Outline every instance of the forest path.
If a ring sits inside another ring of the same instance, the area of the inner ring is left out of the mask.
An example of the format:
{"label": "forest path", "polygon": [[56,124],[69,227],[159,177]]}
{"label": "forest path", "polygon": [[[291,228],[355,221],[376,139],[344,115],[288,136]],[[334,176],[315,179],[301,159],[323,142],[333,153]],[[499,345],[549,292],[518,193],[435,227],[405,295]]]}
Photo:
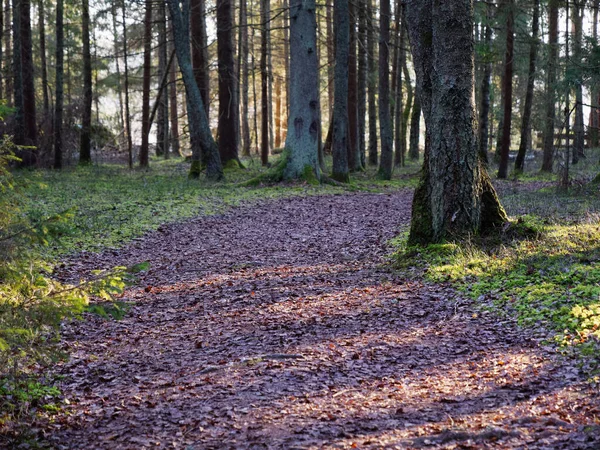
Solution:
{"label": "forest path", "polygon": [[235,209],[221,216],[205,217],[164,227],[121,250],[82,255],[69,266],[77,274],[96,267],[150,261],[151,269],[124,296],[136,304],[122,321],[106,321],[93,316],[64,328],[64,343],[73,356],[58,369],[65,377],[61,388],[71,403],[49,428],[47,437],[56,448],[102,449],[180,448],[184,449],[417,448],[600,448],[600,428],[588,426],[598,420],[598,403],[581,381],[576,369],[542,349],[529,333],[488,314],[475,314],[471,304],[446,287],[401,281],[382,266],[390,249],[385,243],[409,223],[411,192],[403,191],[389,194],[359,194],[283,199]]}

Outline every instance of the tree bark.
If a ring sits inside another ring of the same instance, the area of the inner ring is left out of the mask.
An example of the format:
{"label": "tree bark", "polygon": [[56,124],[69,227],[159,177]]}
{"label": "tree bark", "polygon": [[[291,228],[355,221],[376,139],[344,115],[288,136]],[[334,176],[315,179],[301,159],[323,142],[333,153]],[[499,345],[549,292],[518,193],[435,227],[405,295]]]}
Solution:
{"label": "tree bark", "polygon": [[482,231],[505,222],[507,218],[500,204],[484,167],[479,163],[475,131],[475,111],[473,100],[474,67],[473,63],[472,0],[459,0],[452,2],[440,2],[432,0],[406,0],[405,9],[419,94],[426,125],[426,144],[422,177],[415,192],[409,244],[426,244],[459,237]]}
{"label": "tree bark", "polygon": [[217,145],[212,136],[200,91],[195,79],[189,51],[190,47],[189,36],[189,0],[184,0],[181,8],[178,0],[167,0],[168,5],[171,16],[175,48],[186,91],[188,117],[192,147],[192,165],[190,171],[190,177],[198,179],[203,165],[206,169],[206,175],[208,179],[220,181],[223,177],[223,170]]}
{"label": "tree bark", "polygon": [[289,152],[283,178],[289,179],[314,177],[320,180],[320,169],[318,159],[320,117],[318,72],[319,68],[316,49],[316,9],[315,0],[291,0],[290,7],[290,112],[288,120],[288,130],[285,149]]}
{"label": "tree bark", "polygon": [[[577,77],[575,81],[575,94],[576,100],[574,130],[574,143],[572,160],[573,164],[577,164],[580,158],[585,158],[584,147],[585,147],[584,128],[583,99],[583,82],[581,74],[577,73]],[[576,64],[582,64],[582,58],[583,24],[584,1],[573,1],[573,17],[572,19],[574,28],[573,51],[573,57]]]}
{"label": "tree bark", "polygon": [[349,35],[348,80],[348,130],[349,134],[348,145],[348,166],[351,171],[361,171],[360,158],[358,151],[358,105],[357,92],[358,88],[357,77],[357,45],[356,26],[357,18],[355,4],[355,0],[349,1],[349,14],[350,20]]}
{"label": "tree bark", "polygon": [[556,95],[555,91],[556,87],[557,57],[558,59],[558,26],[559,0],[549,0],[549,43],[546,90],[546,120],[544,134],[542,171],[547,172],[552,172],[554,148],[554,133],[556,109],[555,110]]}
{"label": "tree bark", "polygon": [[530,140],[531,130],[531,114],[532,110],[537,56],[539,23],[539,0],[534,0],[533,8],[532,26],[527,86],[521,128],[520,144],[515,164],[515,171],[520,172],[524,171],[524,163],[528,144]]}
{"label": "tree bark", "polygon": [[377,127],[377,106],[376,102],[377,84],[377,73],[378,75],[375,53],[375,47],[376,38],[374,22],[374,17],[372,0],[366,0],[367,4],[367,9],[368,31],[367,35],[368,71],[368,103],[369,133],[368,156],[370,166],[376,166],[378,163],[378,150]]}
{"label": "tree bark", "polygon": [[63,90],[64,64],[64,27],[63,23],[64,17],[64,7],[63,0],[57,0],[56,11],[56,34],[55,85],[55,95],[54,128],[53,140],[54,150],[54,168],[61,169],[63,165],[63,147],[62,136],[63,114],[63,108],[64,94]]}
{"label": "tree bark", "polygon": [[328,96],[328,108],[329,120],[331,123],[332,120],[334,104],[334,86],[335,56],[335,52],[333,28],[334,24],[333,13],[333,2],[326,2],[326,22],[327,38],[326,42],[327,46],[327,62],[328,82],[327,86]]}
{"label": "tree bark", "polygon": [[[4,97],[9,107],[13,107],[13,99],[14,89],[13,85],[12,60],[13,56],[11,40],[12,34],[11,32],[13,23],[11,16],[12,9],[10,0],[6,0],[4,4],[5,5],[4,28],[3,32],[4,34],[5,51],[4,60],[4,71],[5,83]],[[0,90],[0,96],[2,93]]]}
{"label": "tree bark", "polygon": [[513,74],[514,46],[514,0],[505,0],[505,4],[507,20],[506,25],[506,49],[504,65],[504,71],[502,95],[504,101],[503,122],[501,146],[499,167],[497,176],[501,179],[506,179],[508,175],[509,154],[510,150],[511,136],[512,110]]}
{"label": "tree bark", "polygon": [[239,122],[239,111],[237,93],[235,69],[233,25],[233,9],[231,0],[217,0],[217,34],[218,56],[219,88],[219,100],[218,141],[220,157],[223,164],[233,161],[239,162],[238,150]]}
{"label": "tree bark", "polygon": [[389,58],[390,36],[389,30],[390,24],[390,0],[381,0],[380,21],[379,58],[379,114],[381,145],[381,152],[380,163],[378,171],[378,176],[385,180],[390,180],[392,175],[393,167],[393,144],[391,120],[390,114],[389,87]]}
{"label": "tree bark", "polygon": [[124,70],[124,80],[125,102],[125,126],[127,137],[128,165],[129,169],[133,169],[133,150],[131,124],[130,104],[129,95],[129,81],[128,58],[128,47],[126,19],[126,8],[124,0],[122,6],[122,16],[123,38],[123,48]]}
{"label": "tree bark", "polygon": [[139,161],[140,167],[145,168],[149,167],[149,144],[150,116],[150,97],[151,73],[152,27],[152,0],[145,0],[144,38],[143,78],[142,97],[142,140],[140,150]]}
{"label": "tree bark", "polygon": [[348,0],[334,0],[334,24],[335,46],[335,67],[334,104],[332,138],[332,153],[333,157],[332,178],[341,182],[349,182],[348,154],[348,141],[349,137],[348,122],[348,96],[343,94],[348,92],[348,70],[350,35],[350,17]]}
{"label": "tree bark", "polygon": [[491,25],[492,15],[492,3],[487,3],[484,44],[484,50],[485,54],[483,64],[483,71],[481,81],[481,88],[479,117],[478,140],[478,152],[481,159],[486,165],[489,161],[488,153],[489,127],[490,97],[490,91],[492,68],[491,48],[492,42],[492,29]]}
{"label": "tree bark", "polygon": [[38,27],[40,47],[40,54],[41,70],[42,84],[43,106],[44,119],[48,117],[50,111],[49,96],[49,92],[47,72],[46,49],[45,11],[45,7],[44,0],[39,0],[38,5]]}
{"label": "tree bark", "polygon": [[251,143],[249,125],[249,86],[248,55],[249,51],[248,42],[248,32],[247,9],[246,1],[240,1],[239,32],[239,66],[241,85],[239,90],[240,94],[241,112],[241,119],[242,156],[250,156],[250,151]]}
{"label": "tree bark", "polygon": [[267,165],[269,157],[270,143],[269,139],[270,135],[269,124],[270,126],[270,115],[269,92],[268,87],[269,83],[268,64],[269,57],[268,52],[268,46],[270,30],[270,0],[261,0],[261,20],[262,24],[261,31],[261,59],[260,63],[261,79],[261,159],[262,165]]}
{"label": "tree bark", "polygon": [[360,166],[362,170],[366,165],[366,144],[365,140],[366,136],[367,98],[367,73],[368,69],[367,54],[367,9],[366,2],[369,0],[358,0],[359,13],[358,14],[359,22],[358,27],[358,86],[357,84],[358,91],[357,95],[358,107],[358,155],[360,159]]}
{"label": "tree bark", "polygon": [[206,12],[205,0],[190,0],[191,14],[192,61],[195,80],[200,90],[205,110],[206,116],[210,118],[210,81],[209,68],[208,41],[205,18]]}
{"label": "tree bark", "polygon": [[[405,148],[406,143],[402,138],[404,134],[403,118],[404,114],[403,93],[403,66],[405,65],[404,40],[404,29],[405,25],[404,20],[397,22],[398,26],[397,53],[397,60],[395,64],[397,65],[396,84],[394,107],[394,146],[395,150],[394,159],[394,166],[399,167],[404,166]],[[401,3],[397,2],[397,14],[401,18]],[[409,109],[411,104],[406,102]]]}
{"label": "tree bark", "polygon": [[[169,93],[170,103],[169,107],[170,121],[170,141],[172,153],[177,156],[181,156],[179,137],[179,121],[178,110],[177,87],[177,70],[175,62],[173,62],[169,70]],[[174,36],[172,28],[172,21],[169,19],[169,36]],[[174,50],[174,46],[172,40],[170,40],[169,47],[169,54]]]}
{"label": "tree bark", "polygon": [[419,159],[420,124],[421,116],[421,108],[419,96],[418,92],[415,93],[413,102],[410,125],[409,154],[410,159],[415,161]]}
{"label": "tree bark", "polygon": [[91,126],[93,95],[92,86],[92,71],[90,45],[90,33],[89,29],[90,23],[89,8],[89,4],[88,0],[82,0],[82,30],[83,52],[83,97],[82,126],[80,140],[80,147],[79,164],[87,164],[91,163]]}
{"label": "tree bark", "polygon": [[[168,103],[168,94],[167,89],[163,89],[159,96],[158,101],[157,130],[157,143],[156,152],[157,156],[169,157],[169,126]],[[158,58],[159,64],[158,79],[162,80],[167,78],[167,70],[169,70],[167,62],[167,39],[166,16],[166,9],[163,1],[158,4],[157,18],[158,38]],[[162,89],[161,85],[158,89]]]}

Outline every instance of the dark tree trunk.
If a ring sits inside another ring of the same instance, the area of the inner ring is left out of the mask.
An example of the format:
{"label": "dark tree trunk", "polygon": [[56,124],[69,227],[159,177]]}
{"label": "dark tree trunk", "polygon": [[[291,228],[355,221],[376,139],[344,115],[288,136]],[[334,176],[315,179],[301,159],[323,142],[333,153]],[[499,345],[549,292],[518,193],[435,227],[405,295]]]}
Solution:
{"label": "dark tree trunk", "polygon": [[515,163],[515,171],[520,172],[524,171],[524,165],[528,144],[530,142],[531,128],[531,114],[532,110],[537,56],[539,23],[539,0],[534,0],[533,11],[531,39],[529,61],[529,65],[526,94],[521,127],[520,145]]}
{"label": "dark tree trunk", "polygon": [[[577,164],[580,158],[585,158],[584,147],[585,147],[584,128],[583,99],[583,81],[581,75],[577,73],[577,78],[575,81],[575,95],[576,99],[574,131],[574,143],[572,160],[573,164]],[[573,17],[572,19],[574,28],[573,51],[573,57],[576,64],[582,64],[582,55],[583,25],[584,1],[573,1]]]}
{"label": "dark tree trunk", "polygon": [[63,91],[64,61],[64,27],[63,23],[64,15],[64,9],[63,0],[57,0],[56,13],[56,48],[55,71],[55,95],[54,128],[53,140],[54,150],[54,168],[61,169],[63,165],[63,144],[62,139],[63,105],[64,95]]}
{"label": "dark tree trunk", "polygon": [[[405,143],[402,139],[403,135],[403,117],[404,113],[403,96],[403,66],[405,65],[404,56],[404,20],[397,22],[399,27],[397,43],[397,60],[395,64],[397,65],[396,84],[394,107],[394,147],[395,149],[394,160],[395,167],[404,166]],[[397,4],[397,15],[401,17],[401,5],[399,1]],[[407,103],[407,104],[410,109],[410,103]]]}
{"label": "dark tree trunk", "polygon": [[[177,69],[174,61],[169,68],[169,93],[170,103],[169,107],[170,121],[170,141],[172,153],[177,156],[181,156],[179,137],[179,122],[178,111],[177,88]],[[173,37],[172,25],[172,21],[169,21],[169,35]],[[169,54],[175,49],[171,39],[169,46]]]}
{"label": "dark tree trunk", "polygon": [[401,148],[401,163],[403,167],[405,164],[407,149],[407,138],[413,103],[414,91],[410,74],[408,67],[406,55],[407,35],[406,25],[402,24],[402,30],[403,34],[401,56],[403,75],[403,85],[406,92],[406,100],[403,104],[401,120],[400,138]]}
{"label": "dark tree trunk", "polygon": [[484,44],[485,48],[485,55],[483,63],[483,71],[481,81],[481,104],[479,114],[478,145],[478,152],[481,159],[486,165],[489,162],[488,151],[490,99],[490,91],[492,68],[491,52],[492,38],[492,29],[491,25],[492,15],[492,4],[488,2],[487,7]]}
{"label": "dark tree trunk", "polygon": [[505,0],[505,4],[507,20],[506,25],[506,50],[504,64],[504,71],[502,95],[504,100],[503,122],[501,146],[499,167],[497,176],[501,179],[506,179],[508,175],[509,156],[511,139],[512,108],[513,74],[514,44],[514,0]]}
{"label": "dark tree trunk", "polygon": [[235,69],[233,25],[233,9],[231,0],[217,0],[217,32],[219,87],[219,117],[218,121],[219,151],[222,163],[226,164],[230,161],[239,161],[238,150],[238,133],[239,113]]}
{"label": "dark tree trunk", "polygon": [[[112,18],[113,43],[115,58],[115,62],[117,78],[117,90],[119,105],[119,117],[118,115],[120,129],[124,136],[125,134],[124,106],[121,75],[120,64],[118,55],[119,55],[118,35],[117,26],[117,5],[114,1],[111,6]],[[121,141],[119,144],[121,150]]]}
{"label": "dark tree trunk", "polygon": [[83,97],[82,126],[80,140],[80,151],[79,164],[87,164],[91,163],[91,126],[93,95],[92,86],[92,71],[90,47],[90,33],[89,29],[90,23],[89,8],[89,4],[88,0],[82,0],[82,30],[83,52]]}
{"label": "dark tree trunk", "polygon": [[210,109],[210,81],[209,68],[208,41],[206,29],[205,17],[206,13],[205,0],[190,0],[191,10],[191,29],[192,51],[192,61],[195,80],[200,90],[205,110],[206,116],[210,117],[209,111]]}
{"label": "dark tree trunk", "polygon": [[[287,117],[289,115],[290,107],[290,75],[289,52],[289,38],[288,34],[289,26],[289,5],[288,0],[283,0],[283,6],[284,10],[283,17],[283,46],[284,66],[284,70],[286,98],[286,104],[285,113]],[[285,133],[284,135],[281,140],[285,140]]]}
{"label": "dark tree trunk", "polygon": [[[169,157],[169,126],[168,103],[168,93],[167,89],[163,89],[158,99],[157,130],[157,145],[156,150],[157,156]],[[159,63],[158,80],[166,79],[168,67],[167,66],[167,39],[166,16],[166,9],[163,1],[158,4],[157,18],[158,38],[158,59]]]}
{"label": "dark tree trunk", "polygon": [[385,180],[390,180],[392,175],[393,167],[393,142],[390,112],[389,89],[389,58],[390,36],[389,28],[390,26],[390,0],[381,0],[380,23],[379,56],[379,114],[381,145],[381,152],[380,163],[378,171],[378,176]]}
{"label": "dark tree trunk", "polygon": [[4,62],[4,72],[3,72],[5,81],[4,91],[0,91],[0,96],[4,92],[4,98],[7,102],[7,106],[12,107],[13,105],[13,96],[14,92],[12,66],[12,50],[11,37],[12,25],[11,4],[10,0],[6,0],[4,4],[5,11],[4,22],[4,43],[5,47]]}
{"label": "dark tree trunk", "polygon": [[546,93],[546,121],[544,133],[543,154],[542,171],[548,172],[552,172],[554,148],[554,133],[556,109],[555,103],[556,101],[556,80],[558,49],[558,26],[559,0],[549,0],[549,20],[548,24],[549,34],[549,44],[547,74]]}
{"label": "dark tree trunk", "polygon": [[[600,89],[598,84],[596,81],[591,87],[591,102],[592,106],[590,110],[589,121],[589,138],[590,146],[594,148],[598,147],[600,143],[600,134],[599,130],[600,124],[600,109],[599,105],[600,101]],[[593,0],[592,11],[592,38],[595,43],[598,39],[598,14],[600,6],[600,0]]]}
{"label": "dark tree trunk", "polygon": [[309,176],[307,171],[311,170],[314,177],[320,179],[320,168],[318,158],[320,120],[318,63],[316,48],[316,11],[315,0],[291,0],[290,5],[290,114],[288,120],[288,130],[286,142],[286,148],[289,152],[287,164],[284,173],[285,179],[304,178]]}
{"label": "dark tree trunk", "polygon": [[419,95],[425,119],[427,136],[422,177],[415,193],[409,243],[414,244],[426,244],[479,232],[487,228],[504,223],[507,219],[484,168],[479,162],[474,125],[475,113],[472,98],[474,78],[472,19],[472,0],[459,0],[452,2],[441,2],[430,0],[406,0],[405,8]]}
{"label": "dark tree trunk", "polygon": [[4,60],[3,44],[4,36],[4,6],[1,0],[0,1],[0,96],[2,96],[4,89],[4,76],[5,68],[6,64]]}
{"label": "dark tree trunk", "polygon": [[268,164],[270,145],[270,132],[269,128],[270,122],[269,84],[268,61],[269,61],[268,48],[270,29],[270,0],[261,0],[261,20],[262,24],[261,31],[261,59],[260,63],[261,79],[261,161],[264,166]]}
{"label": "dark tree trunk", "polygon": [[133,150],[131,124],[130,104],[129,95],[129,82],[128,59],[127,37],[126,14],[126,6],[123,0],[122,9],[123,44],[124,74],[125,107],[125,126],[127,138],[128,164],[129,169],[133,169]]}
{"label": "dark tree trunk", "polygon": [[142,140],[140,150],[139,161],[140,167],[145,168],[149,167],[149,145],[150,117],[150,90],[152,70],[151,60],[152,42],[152,0],[145,0],[144,38],[143,80],[142,95]]}
{"label": "dark tree trunk", "polygon": [[45,120],[49,115],[50,110],[49,97],[49,92],[47,72],[46,49],[45,13],[45,7],[44,0],[39,0],[38,7],[38,28],[40,44],[40,52],[41,72],[42,84],[43,106],[43,111]]}
{"label": "dark tree trunk", "polygon": [[335,48],[335,66],[334,105],[332,139],[332,153],[333,157],[332,178],[341,182],[349,182],[348,154],[348,96],[343,94],[348,92],[348,69],[350,34],[350,17],[348,0],[334,0],[334,22]]}
{"label": "dark tree trunk", "polygon": [[192,145],[192,165],[190,171],[190,177],[198,179],[203,165],[206,169],[206,175],[208,179],[219,180],[223,179],[223,170],[217,145],[211,133],[206,113],[199,88],[195,80],[189,51],[190,47],[189,36],[189,1],[184,0],[181,8],[178,0],[167,0],[171,16],[175,48],[186,91],[188,120]]}
{"label": "dark tree trunk", "polygon": [[358,154],[360,158],[360,163],[361,169],[366,167],[366,128],[365,128],[367,113],[367,72],[368,68],[367,57],[367,11],[366,2],[369,0],[358,0],[359,10],[358,19],[359,17],[358,32],[358,94],[357,98],[358,104]]}
{"label": "dark tree trunk", "polygon": [[348,85],[348,130],[349,134],[348,147],[348,165],[350,170],[355,171],[361,170],[360,159],[360,155],[358,149],[358,105],[357,92],[358,88],[357,77],[357,45],[356,26],[357,18],[355,4],[355,0],[350,0],[349,5],[350,26],[349,29]]}
{"label": "dark tree trunk", "polygon": [[412,160],[418,160],[419,158],[420,123],[421,117],[421,108],[419,96],[417,91],[414,96],[411,116],[410,127],[410,134],[409,157]]}
{"label": "dark tree trunk", "polygon": [[239,66],[241,85],[239,90],[240,94],[241,108],[241,135],[243,144],[242,151],[242,156],[250,156],[250,150],[251,144],[250,140],[249,119],[249,89],[248,52],[249,54],[248,39],[247,6],[245,0],[240,2],[239,35]]}
{"label": "dark tree trunk", "polygon": [[366,0],[367,4],[367,9],[368,31],[367,37],[368,69],[368,107],[369,129],[368,160],[370,165],[374,166],[378,165],[377,112],[376,98],[377,84],[377,73],[378,75],[375,53],[375,47],[376,38],[373,8],[372,4],[373,0]]}
{"label": "dark tree trunk", "polygon": [[334,22],[333,15],[333,2],[326,2],[326,19],[327,41],[326,39],[327,47],[327,63],[328,81],[327,87],[328,93],[328,106],[329,120],[331,123],[333,114],[334,102],[334,85],[335,51],[333,29]]}

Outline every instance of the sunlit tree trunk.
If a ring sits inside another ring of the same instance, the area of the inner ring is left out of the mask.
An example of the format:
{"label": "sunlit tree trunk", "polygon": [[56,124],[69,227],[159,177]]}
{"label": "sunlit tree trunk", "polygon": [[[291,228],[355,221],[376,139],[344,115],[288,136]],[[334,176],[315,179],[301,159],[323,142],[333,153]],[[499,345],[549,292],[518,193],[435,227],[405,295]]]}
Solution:
{"label": "sunlit tree trunk", "polygon": [[390,22],[390,0],[381,0],[380,21],[379,58],[379,117],[381,148],[380,164],[378,171],[378,176],[385,180],[391,179],[393,167],[393,142],[390,112],[389,70]]}
{"label": "sunlit tree trunk", "polygon": [[82,126],[80,140],[80,147],[79,164],[87,164],[91,163],[91,126],[93,95],[92,86],[92,71],[90,45],[90,32],[89,28],[90,24],[89,8],[89,4],[88,0],[82,0],[82,30],[83,52],[83,97]]}
{"label": "sunlit tree trunk", "polygon": [[552,172],[554,147],[554,133],[556,109],[555,103],[556,101],[556,80],[558,49],[558,26],[559,0],[549,0],[549,18],[548,22],[549,36],[549,44],[547,68],[546,99],[546,117],[544,135],[542,171],[548,172]]}

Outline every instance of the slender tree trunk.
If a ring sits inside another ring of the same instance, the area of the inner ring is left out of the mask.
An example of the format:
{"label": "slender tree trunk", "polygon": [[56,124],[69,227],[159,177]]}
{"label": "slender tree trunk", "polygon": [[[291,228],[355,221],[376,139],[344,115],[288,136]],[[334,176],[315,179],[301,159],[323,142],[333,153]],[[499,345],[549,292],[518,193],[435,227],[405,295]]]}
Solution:
{"label": "slender tree trunk", "polygon": [[415,161],[419,159],[420,121],[421,119],[421,106],[418,92],[416,92],[414,97],[411,116],[410,127],[410,135],[409,142],[410,140],[409,151],[409,158]]}
{"label": "slender tree trunk", "polygon": [[[290,110],[290,77],[289,38],[288,34],[289,26],[289,0],[283,0],[283,6],[284,10],[283,19],[283,45],[284,67],[285,83],[284,83],[286,91],[286,106],[285,113],[288,117]],[[285,140],[286,136],[284,134],[282,140]]]}
{"label": "slender tree trunk", "polygon": [[333,157],[332,178],[341,182],[349,182],[348,151],[348,141],[349,137],[348,126],[348,95],[342,95],[348,91],[348,80],[350,32],[350,17],[348,0],[334,0],[334,33],[336,37],[335,46],[335,86],[332,139],[332,151]]}
{"label": "slender tree trunk", "polygon": [[139,161],[140,167],[145,168],[149,167],[149,144],[150,116],[150,90],[152,70],[151,52],[152,52],[152,0],[145,0],[144,36],[143,80],[142,95],[142,140],[140,150]]}
{"label": "slender tree trunk", "polygon": [[235,68],[233,24],[233,9],[231,0],[217,0],[217,34],[219,81],[219,100],[218,141],[220,157],[223,164],[233,161],[239,162],[238,149],[238,125],[239,111],[237,93]]}
{"label": "slender tree trunk", "polygon": [[173,29],[175,48],[186,91],[188,116],[192,146],[192,166],[190,170],[190,177],[198,178],[203,165],[206,169],[206,175],[208,179],[219,180],[223,179],[223,170],[217,145],[212,136],[200,91],[195,79],[190,56],[189,23],[189,0],[184,0],[181,7],[178,0],[167,0],[173,24]]}
{"label": "slender tree trunk", "polygon": [[546,90],[546,121],[544,135],[542,171],[548,172],[552,172],[554,148],[554,133],[556,109],[555,103],[556,101],[556,80],[558,49],[558,26],[559,0],[549,0],[549,43]]}
{"label": "slender tree trunk", "polygon": [[327,62],[328,82],[327,86],[328,96],[328,108],[329,120],[331,123],[333,114],[334,102],[334,83],[335,61],[334,39],[333,28],[334,19],[333,18],[333,2],[326,2],[326,28],[327,36],[326,40],[327,48]]}
{"label": "slender tree trunk", "polygon": [[38,28],[40,44],[40,54],[41,70],[42,84],[43,108],[44,118],[49,117],[50,108],[49,101],[49,91],[47,73],[46,48],[45,14],[45,7],[44,0],[39,0],[38,5]]}
{"label": "slender tree trunk", "polygon": [[64,95],[63,91],[64,61],[64,27],[63,23],[64,13],[64,9],[63,0],[57,0],[56,11],[56,48],[55,71],[55,100],[53,146],[54,144],[54,168],[61,169],[63,165],[63,150],[62,133],[63,111],[63,101]]}
{"label": "slender tree trunk", "polygon": [[374,21],[373,4],[373,0],[366,0],[367,4],[367,10],[368,30],[367,34],[368,72],[368,103],[369,133],[368,156],[370,166],[374,166],[378,165],[377,113],[376,95],[377,91],[377,75],[378,73],[375,54],[375,47],[376,37]]}
{"label": "slender tree trunk", "polygon": [[[15,123],[14,130],[14,142],[18,145],[25,145],[25,131],[23,79],[22,72],[23,70],[21,52],[22,42],[21,19],[22,9],[21,2],[24,0],[12,0],[13,14],[13,58],[12,71],[14,92],[13,94],[15,111],[14,118]],[[21,164],[26,165],[33,165],[33,156],[30,151],[25,150],[22,156],[26,158]]]}
{"label": "slender tree trunk", "polygon": [[238,57],[241,85],[239,90],[240,94],[241,110],[241,135],[243,144],[242,147],[242,155],[247,157],[250,156],[250,150],[251,144],[250,140],[249,119],[249,110],[248,106],[249,98],[249,87],[248,54],[249,50],[248,45],[248,32],[247,9],[246,1],[242,0],[240,4],[239,29],[239,53]]}
{"label": "slender tree trunk", "polygon": [[407,138],[409,129],[409,125],[413,103],[413,98],[415,97],[410,74],[408,67],[406,55],[406,44],[408,41],[407,36],[406,23],[402,27],[404,35],[402,52],[405,53],[402,55],[403,85],[406,92],[406,100],[403,104],[402,112],[401,133],[400,139],[401,145],[401,162],[404,167],[405,164],[407,149]]}
{"label": "slender tree trunk", "polygon": [[366,144],[365,140],[366,136],[367,98],[367,72],[368,68],[367,55],[367,9],[366,2],[369,0],[358,0],[359,13],[358,14],[359,22],[358,27],[358,94],[357,98],[358,104],[358,152],[361,169],[366,167]]}
{"label": "slender tree trunk", "polygon": [[[404,20],[397,21],[398,25],[397,54],[397,59],[396,63],[397,66],[394,114],[395,125],[394,128],[394,145],[395,149],[394,160],[395,167],[404,166],[405,149],[406,143],[402,139],[404,133],[403,118],[404,114],[403,95],[403,66],[405,65],[404,38]],[[397,13],[400,18],[402,5],[398,0],[397,7]],[[407,103],[408,108],[410,108],[410,103]]]}
{"label": "slender tree trunk", "polygon": [[[574,140],[573,157],[572,155],[573,164],[577,164],[580,158],[585,158],[584,147],[585,148],[583,102],[583,81],[581,75],[578,74],[575,83],[575,94],[576,98],[575,115],[574,132],[575,136]],[[579,0],[572,3],[574,5],[573,12],[574,37],[573,42],[573,56],[576,63],[582,62],[583,21],[584,7],[585,1]]]}
{"label": "slender tree trunk", "polygon": [[[591,100],[592,106],[590,110],[589,123],[589,141],[591,147],[596,148],[599,146],[600,142],[599,138],[600,134],[599,130],[600,124],[600,90],[599,85],[596,81],[591,87]],[[600,4],[600,0],[593,0],[592,11],[592,38],[594,42],[598,42],[598,15]]]}
{"label": "slender tree trunk", "polygon": [[381,143],[381,152],[380,163],[378,171],[378,176],[385,180],[390,180],[392,175],[393,167],[393,144],[389,98],[390,94],[389,89],[389,57],[390,35],[389,31],[390,23],[390,0],[381,0],[380,21],[379,58],[379,116]]}
{"label": "slender tree trunk", "polygon": [[[168,159],[169,147],[169,126],[168,103],[168,90],[164,89],[160,95],[158,101],[157,130],[157,145],[156,150],[157,156],[162,156]],[[158,4],[157,18],[158,38],[158,58],[159,64],[158,79],[161,80],[165,79],[167,75],[167,39],[166,16],[166,8],[163,1]]]}
{"label": "slender tree trunk", "polygon": [[284,173],[286,179],[311,177],[306,171],[311,171],[313,177],[320,178],[320,169],[318,157],[320,118],[318,70],[319,66],[316,49],[316,9],[315,0],[290,0],[290,75],[290,110],[286,148],[289,152],[287,164]]}
{"label": "slender tree trunk", "polygon": [[261,0],[261,20],[262,24],[261,47],[261,59],[260,63],[261,79],[261,161],[264,166],[268,164],[270,145],[270,132],[269,128],[270,122],[270,114],[269,91],[268,87],[269,82],[268,63],[269,60],[268,49],[270,29],[270,0]]}
{"label": "slender tree trunk", "polygon": [[539,0],[534,0],[533,11],[531,39],[529,61],[529,67],[527,83],[527,88],[521,127],[520,145],[515,163],[515,171],[520,172],[524,171],[524,165],[527,148],[529,142],[529,138],[531,134],[531,114],[532,110],[537,56],[538,42],[539,18]]}
{"label": "slender tree trunk", "polygon": [[[175,62],[173,62],[170,67],[169,80],[169,91],[170,103],[169,107],[170,121],[170,142],[173,154],[177,156],[181,156],[179,136],[179,120],[178,111],[177,88],[177,70]],[[173,38],[172,21],[169,20],[169,35]],[[169,54],[174,50],[174,45],[171,39],[169,46]]]}
{"label": "slender tree trunk", "polygon": [[269,141],[271,147],[274,142],[274,126],[273,103],[273,75],[272,52],[272,48],[271,27],[270,23],[271,17],[271,0],[269,0],[269,31],[267,35],[267,71],[266,71],[268,78],[268,106],[269,104],[268,113],[268,117]]}
{"label": "slender tree trunk", "polygon": [[205,0],[190,0],[191,16],[192,63],[196,82],[200,90],[205,110],[207,117],[210,117],[209,111],[210,109],[210,78],[209,69],[208,40],[205,21],[206,9]]}
{"label": "slender tree trunk", "polygon": [[281,80],[277,75],[274,80],[275,84],[275,140],[274,144],[275,148],[281,148],[282,142],[282,113],[283,115],[282,106],[282,91]]}
{"label": "slender tree trunk", "polygon": [[80,151],[79,164],[87,164],[91,163],[91,123],[93,98],[92,83],[92,72],[90,46],[90,33],[89,29],[90,23],[89,8],[89,4],[88,0],[82,0],[82,30],[83,52],[83,99],[82,126],[80,140]]}
{"label": "slender tree trunk", "polygon": [[253,108],[254,112],[253,117],[254,142],[257,155],[259,152],[258,127],[258,105],[256,83],[256,68],[255,47],[254,43],[255,41],[254,32],[254,28],[252,28],[251,53],[252,77],[253,103]]}
{"label": "slender tree trunk", "polygon": [[[7,102],[7,106],[12,107],[13,105],[13,99],[14,89],[13,85],[12,60],[13,56],[11,40],[12,35],[11,33],[12,27],[11,0],[5,0],[4,32],[4,41],[5,45],[4,60],[4,71],[5,83],[4,98]],[[3,93],[0,90],[0,95]]]}
{"label": "slender tree trunk", "polygon": [[358,148],[358,105],[357,92],[358,88],[357,77],[357,36],[356,29],[357,17],[355,4],[355,0],[351,0],[349,3],[350,27],[349,38],[348,79],[348,129],[349,133],[348,148],[348,165],[350,170],[355,171],[361,170],[360,160],[360,156]]}
{"label": "slender tree trunk", "polygon": [[492,3],[487,3],[484,44],[485,48],[485,55],[483,63],[483,71],[481,81],[481,104],[479,112],[478,146],[478,152],[481,159],[486,165],[489,162],[488,153],[488,137],[489,123],[490,101],[490,91],[492,68],[491,52],[492,38],[492,29],[491,25],[492,15]]}
{"label": "slender tree trunk", "polygon": [[124,80],[125,102],[125,126],[127,138],[128,164],[129,169],[133,169],[133,146],[132,141],[131,118],[130,110],[129,89],[129,81],[128,58],[127,36],[126,15],[126,6],[123,0],[122,7],[122,16],[123,38],[123,48],[124,70]]}
{"label": "slender tree trunk", "polygon": [[512,94],[513,88],[512,84],[513,72],[514,46],[514,0],[506,0],[506,12],[507,16],[506,31],[506,47],[503,90],[504,105],[502,137],[502,143],[498,173],[498,178],[502,179],[506,179],[508,175],[509,156],[511,139],[510,140],[512,116]]}

